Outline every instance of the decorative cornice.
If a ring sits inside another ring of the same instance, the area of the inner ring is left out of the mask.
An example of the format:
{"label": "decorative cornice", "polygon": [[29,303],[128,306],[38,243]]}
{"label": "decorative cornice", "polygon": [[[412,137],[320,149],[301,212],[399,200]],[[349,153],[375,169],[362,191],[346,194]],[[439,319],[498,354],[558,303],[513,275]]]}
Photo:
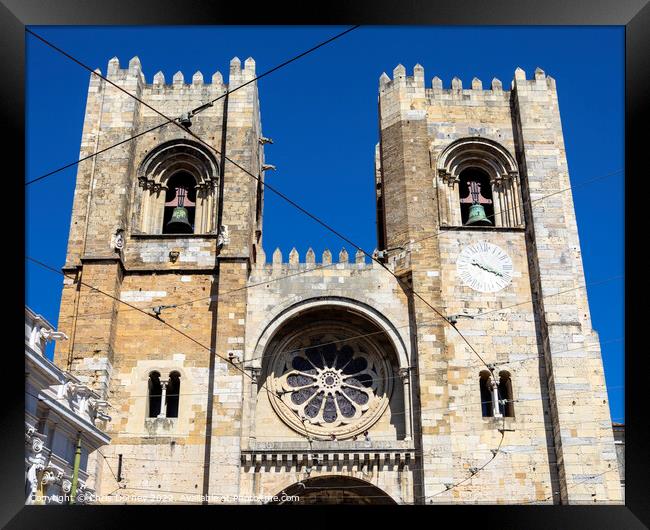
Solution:
{"label": "decorative cornice", "polygon": [[342,449],[322,450],[288,451],[261,450],[257,448],[242,450],[241,457],[242,464],[245,468],[258,467],[256,466],[286,469],[314,466],[345,468],[351,471],[358,471],[364,468],[376,467],[378,469],[395,466],[407,466],[415,463],[415,449],[401,449],[395,448],[385,449],[373,448],[349,450]]}

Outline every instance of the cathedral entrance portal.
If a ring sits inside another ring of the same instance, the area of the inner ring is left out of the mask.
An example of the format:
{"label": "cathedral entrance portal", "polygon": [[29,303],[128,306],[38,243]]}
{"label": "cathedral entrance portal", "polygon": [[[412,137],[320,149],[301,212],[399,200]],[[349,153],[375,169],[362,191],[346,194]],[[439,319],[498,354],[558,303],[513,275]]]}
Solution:
{"label": "cathedral entrance portal", "polygon": [[338,504],[359,505],[393,505],[397,504],[391,497],[379,488],[363,480],[344,476],[322,476],[295,483],[277,494],[278,501],[269,504],[300,504],[309,505],[313,504],[330,505]]}

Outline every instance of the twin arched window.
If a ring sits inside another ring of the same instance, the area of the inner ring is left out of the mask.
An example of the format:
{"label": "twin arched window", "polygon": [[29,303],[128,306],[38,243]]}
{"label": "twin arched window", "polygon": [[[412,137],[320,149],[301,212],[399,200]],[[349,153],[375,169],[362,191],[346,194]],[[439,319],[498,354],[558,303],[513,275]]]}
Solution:
{"label": "twin arched window", "polygon": [[148,382],[148,410],[147,417],[152,418],[177,418],[179,409],[180,385],[180,374],[176,370],[169,373],[168,379],[162,381],[160,372],[156,371],[152,371],[149,375]]}
{"label": "twin arched window", "polygon": [[486,370],[481,372],[479,377],[482,417],[514,417],[514,402],[511,377],[508,371],[500,371],[497,381],[489,371]]}
{"label": "twin arched window", "polygon": [[212,153],[205,147],[188,140],[180,139],[164,143],[153,150],[145,157],[138,170],[138,180],[141,191],[136,198],[132,222],[143,234],[186,234],[190,233],[205,234],[217,232],[216,216],[218,185],[220,175],[218,162]]}

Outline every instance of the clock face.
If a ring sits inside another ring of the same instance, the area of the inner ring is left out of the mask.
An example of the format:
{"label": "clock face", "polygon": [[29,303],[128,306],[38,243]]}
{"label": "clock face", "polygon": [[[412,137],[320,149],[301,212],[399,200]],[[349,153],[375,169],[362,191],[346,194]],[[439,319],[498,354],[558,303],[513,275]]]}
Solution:
{"label": "clock face", "polygon": [[477,291],[484,292],[497,292],[510,284],[512,278],[513,268],[511,259],[507,253],[496,245],[481,240],[464,248],[457,259],[457,274],[464,284]]}

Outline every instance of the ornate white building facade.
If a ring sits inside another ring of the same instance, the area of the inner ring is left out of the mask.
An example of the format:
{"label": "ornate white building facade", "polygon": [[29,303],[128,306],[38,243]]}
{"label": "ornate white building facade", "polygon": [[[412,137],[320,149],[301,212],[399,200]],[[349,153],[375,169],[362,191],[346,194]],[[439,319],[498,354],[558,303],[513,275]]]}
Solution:
{"label": "ornate white building facade", "polygon": [[49,322],[26,307],[25,318],[25,504],[68,504],[73,487],[75,453],[80,445],[78,480],[74,502],[78,504],[86,504],[92,501],[94,494],[94,461],[98,457],[96,449],[110,442],[110,437],[105,434],[100,425],[111,418],[103,411],[108,404],[70,373],[61,370],[44,355],[48,340],[66,340],[68,336],[55,330]]}

